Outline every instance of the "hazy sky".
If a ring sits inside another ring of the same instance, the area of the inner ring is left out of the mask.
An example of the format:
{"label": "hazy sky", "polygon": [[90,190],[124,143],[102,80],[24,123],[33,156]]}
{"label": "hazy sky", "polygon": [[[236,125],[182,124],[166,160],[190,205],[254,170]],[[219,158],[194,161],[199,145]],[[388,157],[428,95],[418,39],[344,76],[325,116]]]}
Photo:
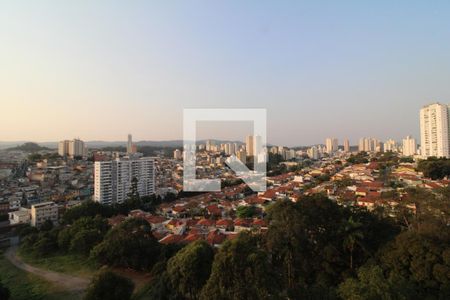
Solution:
{"label": "hazy sky", "polygon": [[[182,108],[266,108],[268,113],[268,142],[287,146],[320,143],[328,136],[349,137],[354,145],[360,136],[399,139],[409,134],[418,137],[419,126],[418,113],[421,106],[431,101],[450,102],[450,1],[157,1],[11,1],[0,1],[0,141],[22,140],[49,141],[77,137],[87,140],[125,140],[128,133],[133,133],[135,140],[165,140],[182,138]],[[231,130],[223,138],[240,139],[247,133]]]}

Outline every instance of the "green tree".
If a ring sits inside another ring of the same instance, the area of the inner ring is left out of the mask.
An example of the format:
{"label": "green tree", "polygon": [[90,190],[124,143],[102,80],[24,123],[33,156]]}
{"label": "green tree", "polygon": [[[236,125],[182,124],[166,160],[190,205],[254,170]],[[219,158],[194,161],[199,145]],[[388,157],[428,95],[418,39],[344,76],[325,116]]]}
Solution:
{"label": "green tree", "polygon": [[211,267],[214,256],[214,252],[210,245],[204,241],[198,241],[190,244],[181,250],[173,257],[169,261],[167,267],[167,274],[172,284],[178,291],[182,295],[188,299],[198,299],[201,289],[208,279],[211,272]]}
{"label": "green tree", "polygon": [[271,266],[270,266],[267,253],[263,249],[258,236],[253,236],[248,233],[241,233],[235,240],[225,242],[214,258],[211,275],[201,293],[201,299],[228,299],[232,300],[249,299],[270,299],[277,291],[276,281],[274,278]]}
{"label": "green tree", "polygon": [[80,205],[73,207],[66,211],[62,217],[62,224],[71,224],[77,220],[83,217],[95,217],[97,214],[103,217],[108,218],[112,216],[116,213],[112,207],[107,205],[103,205],[97,202],[89,200],[89,201],[84,202]]}
{"label": "green tree", "polygon": [[43,224],[41,225],[40,230],[43,231],[48,231],[52,230],[54,226],[52,221],[50,220],[45,220]]}
{"label": "green tree", "polygon": [[[266,236],[266,245],[271,254],[272,264],[277,268],[280,280],[291,298],[300,293],[303,294],[314,291],[328,293],[328,288],[336,284],[340,279],[341,273],[348,269],[344,262],[344,258],[341,251],[342,245],[341,223],[345,217],[341,208],[322,195],[318,195],[311,197],[306,197],[296,204],[289,201],[281,201],[272,206],[268,212],[269,230]],[[326,297],[323,295],[311,295],[311,297]]]}
{"label": "green tree", "polygon": [[89,254],[92,248],[101,242],[109,227],[107,220],[98,215],[95,217],[83,217],[74,222],[71,226],[68,226],[61,230],[58,235],[58,246],[63,250],[85,255]]}
{"label": "green tree", "polygon": [[137,208],[141,207],[142,204],[138,189],[138,179],[135,177],[133,177],[131,183],[130,190],[127,196],[128,196],[127,203],[131,208]]}
{"label": "green tree", "polygon": [[158,242],[151,233],[151,228],[149,224],[146,220],[135,218],[130,218],[119,225],[111,229],[106,235],[102,242],[93,248],[91,252],[91,257],[100,263],[112,266],[118,266],[131,268],[137,270],[150,270],[158,258],[160,251],[160,247]]}
{"label": "green tree", "polygon": [[344,299],[442,299],[449,299],[450,295],[450,244],[448,239],[420,233],[415,230],[409,230],[401,233],[392,241],[379,250],[374,260],[370,261],[358,270],[357,278],[349,278],[339,285],[338,293]]}
{"label": "green tree", "polygon": [[444,158],[429,157],[427,160],[419,160],[417,169],[422,172],[423,172],[425,176],[434,180],[441,179],[445,177],[450,175],[450,159]]}
{"label": "green tree", "polygon": [[350,258],[349,265],[350,269],[353,269],[353,256],[355,247],[360,244],[364,236],[362,229],[361,230],[362,225],[361,223],[354,221],[352,217],[350,217],[346,223],[344,225],[344,238],[343,245],[345,249],[349,251],[349,260]]}
{"label": "green tree", "polygon": [[257,214],[257,210],[255,206],[240,206],[236,209],[236,213],[237,217],[242,218],[251,218]]}
{"label": "green tree", "polygon": [[132,281],[124,277],[118,275],[110,271],[102,271],[94,277],[88,288],[84,297],[84,300],[102,300],[106,299],[111,300],[130,300],[134,287],[134,285]]}
{"label": "green tree", "polygon": [[411,290],[411,287],[406,287],[402,281],[393,282],[384,276],[382,268],[376,265],[368,265],[361,267],[358,271],[357,278],[350,278],[346,280],[339,286],[338,293],[341,298],[345,300],[375,300],[408,299],[412,299],[414,294]]}

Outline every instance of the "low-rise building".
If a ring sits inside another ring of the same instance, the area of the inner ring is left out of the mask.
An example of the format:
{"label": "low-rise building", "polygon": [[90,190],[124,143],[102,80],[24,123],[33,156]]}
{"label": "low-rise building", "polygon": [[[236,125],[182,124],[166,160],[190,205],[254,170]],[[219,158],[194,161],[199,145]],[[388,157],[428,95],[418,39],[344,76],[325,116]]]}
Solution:
{"label": "low-rise building", "polygon": [[58,220],[58,206],[53,202],[43,202],[41,203],[35,204],[31,206],[31,226],[38,227],[40,227],[44,222],[48,220],[52,221],[53,224],[57,224]]}
{"label": "low-rise building", "polygon": [[11,225],[20,224],[30,224],[31,216],[31,214],[30,209],[24,208],[20,208],[19,210],[8,213],[9,217],[9,221]]}

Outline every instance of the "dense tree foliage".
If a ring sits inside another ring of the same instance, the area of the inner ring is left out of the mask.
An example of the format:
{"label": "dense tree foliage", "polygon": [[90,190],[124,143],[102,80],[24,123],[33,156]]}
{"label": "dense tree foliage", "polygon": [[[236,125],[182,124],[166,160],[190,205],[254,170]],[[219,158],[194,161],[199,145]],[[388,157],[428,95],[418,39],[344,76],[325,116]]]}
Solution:
{"label": "dense tree foliage", "polygon": [[71,226],[68,226],[60,231],[58,235],[58,247],[63,250],[81,254],[88,255],[92,248],[101,242],[109,227],[107,221],[98,215],[95,217],[83,217],[74,222]]}
{"label": "dense tree foliage", "polygon": [[94,217],[98,215],[106,218],[110,217],[115,214],[115,210],[111,206],[103,205],[97,202],[91,201],[86,201],[80,205],[73,207],[65,212],[62,217],[62,224],[71,224],[82,217]]}
{"label": "dense tree foliage", "polygon": [[43,230],[39,231],[29,231],[22,239],[21,246],[21,250],[32,255],[44,257],[49,255],[53,253],[58,250],[57,238],[59,233],[59,228],[55,228],[47,232]]}
{"label": "dense tree foliage", "polygon": [[251,218],[257,214],[257,210],[255,206],[239,206],[236,211],[236,216],[240,218]]}
{"label": "dense tree foliage", "polygon": [[100,263],[112,266],[128,267],[138,270],[150,270],[158,258],[160,251],[160,247],[157,241],[153,236],[151,232],[151,228],[148,222],[142,219],[130,218],[119,225],[111,229],[106,235],[103,241],[94,248],[91,252],[91,257]]}
{"label": "dense tree foliage", "polygon": [[102,271],[94,277],[88,288],[84,297],[84,300],[102,300],[106,299],[111,300],[130,300],[134,287],[134,285],[132,281],[128,279],[109,271]]}
{"label": "dense tree foliage", "polygon": [[368,163],[369,161],[369,157],[367,153],[365,152],[358,152],[360,153],[356,154],[357,155],[351,154],[349,158],[347,160],[348,163],[355,164]]}
{"label": "dense tree foliage", "polygon": [[413,231],[401,232],[395,239],[377,253],[376,261],[371,261],[359,269],[357,278],[349,278],[339,286],[339,293],[343,299],[450,299],[450,241],[441,239],[436,236],[432,237]]}
{"label": "dense tree foliage", "polygon": [[450,159],[445,158],[441,158],[431,157],[426,160],[423,160],[419,161],[417,169],[422,172],[423,172],[424,176],[425,176],[434,180],[439,179],[441,179],[450,175]]}
{"label": "dense tree foliage", "polygon": [[174,257],[170,259],[167,265],[167,275],[171,282],[172,286],[176,288],[179,294],[188,299],[198,299],[201,289],[208,279],[211,271],[211,267],[214,256],[213,250],[209,244],[204,241],[197,241],[187,246],[177,253]]}
{"label": "dense tree foliage", "polygon": [[264,247],[259,237],[246,233],[241,233],[236,239],[226,242],[220,249],[216,255],[213,263],[211,275],[204,288],[201,295],[201,299],[236,299],[270,299],[274,294],[277,291],[275,277],[269,262],[268,253],[264,251]]}
{"label": "dense tree foliage", "polygon": [[290,297],[300,294],[307,294],[313,297],[326,298],[334,293],[333,287],[365,262],[370,255],[376,251],[380,245],[395,234],[395,230],[392,225],[380,220],[364,211],[351,211],[341,207],[321,195],[306,197],[297,203],[287,202],[279,202],[270,208],[268,217],[270,225],[266,238],[267,247],[271,254],[272,263],[278,271],[280,281]]}

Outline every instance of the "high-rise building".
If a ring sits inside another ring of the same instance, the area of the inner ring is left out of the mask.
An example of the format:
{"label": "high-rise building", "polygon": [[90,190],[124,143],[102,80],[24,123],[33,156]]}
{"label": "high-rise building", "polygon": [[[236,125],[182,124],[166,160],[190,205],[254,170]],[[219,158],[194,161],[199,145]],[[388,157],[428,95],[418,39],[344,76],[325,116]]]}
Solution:
{"label": "high-rise building", "polygon": [[206,143],[206,151],[213,151],[217,150],[215,148],[215,142],[211,140],[207,140]]}
{"label": "high-rise building", "polygon": [[74,139],[74,140],[69,141],[69,146],[68,153],[70,157],[82,157],[86,156],[86,150],[84,142],[78,139]]}
{"label": "high-rise building", "polygon": [[241,150],[236,153],[238,155],[236,155],[239,160],[244,164],[246,164],[247,160],[246,162],[246,151],[241,149]]}
{"label": "high-rise building", "polygon": [[384,144],[384,152],[397,152],[398,150],[396,141],[392,139],[388,139]]}
{"label": "high-rise building", "polygon": [[449,136],[450,132],[449,127],[450,124],[449,119],[449,106],[438,103],[434,103],[424,106],[420,111],[420,119],[421,141],[421,155],[424,157],[429,157],[433,156],[450,158],[449,145],[450,138]]}
{"label": "high-rise building", "polygon": [[247,136],[246,141],[246,152],[247,156],[254,156],[254,137],[252,136]]}
{"label": "high-rise building", "polygon": [[128,134],[127,149],[127,153],[130,154],[134,152],[132,152],[133,150],[132,135],[130,134]]}
{"label": "high-rise building", "polygon": [[174,159],[177,160],[181,160],[182,158],[182,153],[179,149],[175,149],[177,150],[174,150]]}
{"label": "high-rise building", "polygon": [[344,152],[348,153],[349,151],[350,153],[350,143],[348,139],[345,139],[344,142]]}
{"label": "high-rise building", "polygon": [[229,143],[229,153],[227,154],[231,155],[235,155],[236,151],[235,143]]}
{"label": "high-rise building", "polygon": [[94,191],[94,200],[103,204],[121,203],[126,200],[132,186],[133,179],[137,178],[137,189],[140,196],[147,196],[155,193],[155,162],[154,158],[150,157],[134,158],[133,156],[129,156],[109,161],[99,161],[95,162]]}
{"label": "high-rise building", "polygon": [[63,156],[68,156],[69,142],[69,140],[63,140],[65,141],[60,141],[58,145],[58,153],[59,155],[65,157]]}
{"label": "high-rise building", "polygon": [[334,153],[334,152],[338,151],[338,140],[335,138],[327,138],[325,142],[326,148],[326,152],[329,154]]}
{"label": "high-rise building", "polygon": [[361,138],[359,142],[359,151],[370,152],[379,152],[382,150],[382,146],[380,142],[377,139],[373,138]]}
{"label": "high-rise building", "polygon": [[278,154],[278,147],[274,146],[272,148],[271,146],[270,152],[273,154]]}
{"label": "high-rise building", "polygon": [[318,148],[315,146],[311,147],[311,148],[307,150],[307,154],[309,158],[314,159],[316,160],[320,158],[320,156]]}
{"label": "high-rise building", "polygon": [[86,157],[87,155],[87,149],[84,142],[82,140],[78,139],[74,139],[72,140],[68,140],[60,141],[58,145],[58,154],[61,156],[68,156],[72,158],[77,157]]}
{"label": "high-rise building", "polygon": [[402,151],[404,156],[414,156],[417,152],[417,147],[416,140],[410,136],[408,136],[404,139],[403,140],[403,151]]}

